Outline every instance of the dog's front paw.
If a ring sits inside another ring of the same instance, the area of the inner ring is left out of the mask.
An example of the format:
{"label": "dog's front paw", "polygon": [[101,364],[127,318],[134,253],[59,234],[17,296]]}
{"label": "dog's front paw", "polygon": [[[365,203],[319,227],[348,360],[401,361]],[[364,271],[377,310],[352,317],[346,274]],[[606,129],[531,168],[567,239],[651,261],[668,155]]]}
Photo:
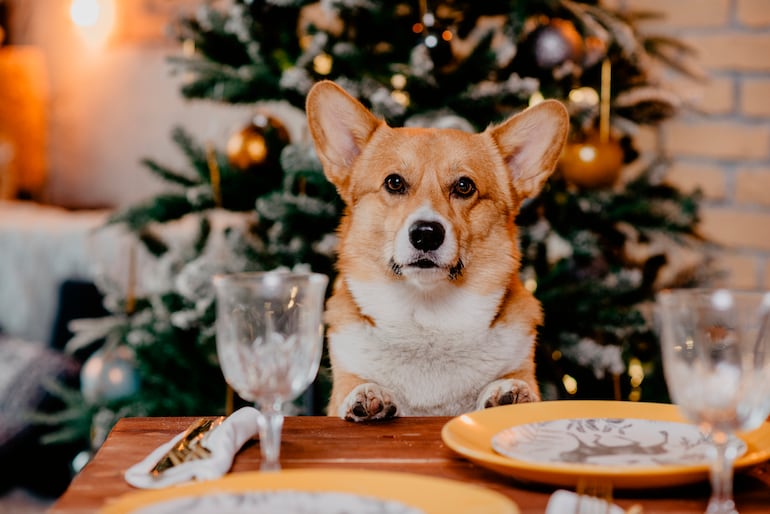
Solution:
{"label": "dog's front paw", "polygon": [[503,405],[532,402],[539,400],[538,394],[534,392],[526,382],[516,379],[500,379],[492,382],[482,391],[478,398],[477,409],[488,408]]}
{"label": "dog's front paw", "polygon": [[340,407],[340,417],[350,421],[361,422],[359,421],[381,420],[395,417],[398,413],[398,409],[392,393],[388,389],[373,383],[365,383],[359,385],[350,392]]}

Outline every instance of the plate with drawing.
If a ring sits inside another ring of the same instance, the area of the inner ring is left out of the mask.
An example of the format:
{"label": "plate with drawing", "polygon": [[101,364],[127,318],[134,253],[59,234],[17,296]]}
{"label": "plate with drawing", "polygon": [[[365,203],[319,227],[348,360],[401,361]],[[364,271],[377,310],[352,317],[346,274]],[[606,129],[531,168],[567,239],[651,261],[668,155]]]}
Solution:
{"label": "plate with drawing", "polygon": [[[651,487],[667,487],[707,480],[709,465],[709,443],[696,426],[683,419],[675,405],[652,403],[571,400],[567,401],[550,401],[503,406],[474,412],[453,418],[442,428],[442,440],[454,451],[480,465],[520,480],[574,488],[580,478],[609,480],[617,489],[639,489]],[[741,434],[735,443],[738,452],[736,470],[770,459],[770,422],[766,422],[755,431]]]}
{"label": "plate with drawing", "polygon": [[218,479],[184,484],[171,487],[130,492],[107,503],[99,514],[211,514],[298,514],[303,513],[328,514],[368,513],[373,514],[465,514],[482,512],[486,514],[520,514],[520,510],[514,502],[502,494],[480,486],[442,478],[399,472],[330,469],[291,469],[275,472],[248,472],[232,473]]}

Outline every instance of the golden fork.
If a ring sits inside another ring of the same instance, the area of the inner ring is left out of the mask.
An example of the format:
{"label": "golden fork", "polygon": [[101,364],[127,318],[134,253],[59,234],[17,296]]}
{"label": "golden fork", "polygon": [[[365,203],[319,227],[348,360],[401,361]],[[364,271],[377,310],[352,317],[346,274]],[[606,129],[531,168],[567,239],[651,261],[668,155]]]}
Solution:
{"label": "golden fork", "polygon": [[612,484],[608,481],[602,480],[580,479],[575,490],[578,496],[575,507],[574,514],[609,514],[612,503]]}
{"label": "golden fork", "polygon": [[[620,507],[613,507],[613,488],[612,483],[606,480],[592,479],[579,479],[576,489],[578,497],[574,512],[573,514],[610,514],[614,511],[620,511]],[[643,514],[643,507],[637,503],[622,512],[625,514]]]}
{"label": "golden fork", "polygon": [[209,418],[201,418],[192,423],[186,430],[181,438],[156,464],[151,470],[150,473],[153,477],[157,477],[168,469],[187,461],[207,458],[212,453],[205,446],[205,440],[213,430],[221,424],[225,417],[221,416],[213,419]]}

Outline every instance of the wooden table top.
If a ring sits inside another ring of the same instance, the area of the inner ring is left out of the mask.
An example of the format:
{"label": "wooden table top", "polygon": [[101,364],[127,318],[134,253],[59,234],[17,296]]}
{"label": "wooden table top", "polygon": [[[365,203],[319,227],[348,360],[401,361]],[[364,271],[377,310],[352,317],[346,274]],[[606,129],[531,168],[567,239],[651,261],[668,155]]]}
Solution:
{"label": "wooden table top", "polygon": [[[543,514],[553,488],[519,482],[480,467],[459,456],[442,443],[440,432],[449,417],[415,417],[370,424],[355,424],[331,417],[315,416],[286,417],[283,433],[281,460],[283,469],[319,468],[368,469],[415,473],[456,480],[479,485],[501,492],[516,503],[523,514]],[[185,429],[195,418],[126,418],[119,421],[93,459],[75,478],[68,489],[49,510],[49,514],[81,514],[98,512],[100,508],[119,496],[137,490],[124,481],[123,472],[157,447]],[[704,512],[709,492],[708,482],[659,491],[616,491],[614,501],[625,509],[634,504],[642,504],[645,513],[683,514]],[[770,464],[765,463],[738,474],[735,485],[736,506],[741,514],[770,513]],[[235,458],[231,472],[255,471],[259,469],[259,444],[247,443]]]}

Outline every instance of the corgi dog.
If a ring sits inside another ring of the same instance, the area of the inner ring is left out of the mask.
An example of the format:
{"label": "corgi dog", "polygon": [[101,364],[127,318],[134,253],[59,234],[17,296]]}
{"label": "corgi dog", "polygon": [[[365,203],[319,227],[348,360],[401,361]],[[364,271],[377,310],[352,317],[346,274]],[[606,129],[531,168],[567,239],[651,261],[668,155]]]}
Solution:
{"label": "corgi dog", "polygon": [[308,127],[327,179],[336,187],[346,207],[338,229],[337,276],[325,313],[332,378],[332,390],[327,414],[352,421],[380,420],[396,416],[455,415],[492,406],[540,400],[534,360],[537,327],[542,321],[541,305],[523,285],[519,276],[520,254],[515,218],[524,199],[537,194],[556,166],[568,132],[569,117],[563,104],[553,100],[545,101],[475,135],[454,129],[391,128],[331,80],[313,86],[306,100]]}

